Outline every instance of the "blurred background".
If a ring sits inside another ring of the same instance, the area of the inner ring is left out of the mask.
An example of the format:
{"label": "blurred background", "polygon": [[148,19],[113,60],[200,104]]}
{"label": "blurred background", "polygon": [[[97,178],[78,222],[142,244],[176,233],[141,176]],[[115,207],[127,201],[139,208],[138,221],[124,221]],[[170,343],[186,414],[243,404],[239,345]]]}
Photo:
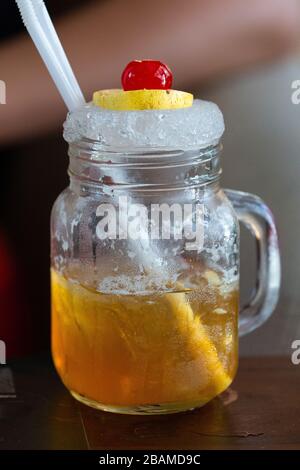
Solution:
{"label": "blurred background", "polygon": [[[120,74],[126,64],[134,58],[155,58],[167,63],[173,70],[175,79],[174,88],[190,90],[198,97],[216,101],[224,113],[226,126],[223,160],[223,186],[255,193],[262,197],[273,210],[279,231],[283,268],[281,299],[274,315],[264,326],[241,341],[241,354],[290,354],[292,341],[300,337],[300,297],[299,280],[300,251],[298,242],[300,238],[299,183],[300,172],[299,139],[300,105],[291,104],[292,82],[300,78],[300,0],[254,0],[250,2],[214,0],[155,0],[142,2],[130,0],[63,0],[48,0],[46,3],[87,99],[94,89],[118,87]],[[25,33],[13,0],[2,0],[0,7],[0,79],[7,83],[7,104],[0,106],[0,146],[1,168],[0,203],[0,339],[5,339],[9,356],[22,355],[49,347],[49,220],[51,207],[56,197],[67,184],[67,147],[62,138],[62,125],[66,111],[32,43]],[[242,233],[242,273],[243,297],[247,295],[253,280],[254,264],[253,247],[247,235]]]}

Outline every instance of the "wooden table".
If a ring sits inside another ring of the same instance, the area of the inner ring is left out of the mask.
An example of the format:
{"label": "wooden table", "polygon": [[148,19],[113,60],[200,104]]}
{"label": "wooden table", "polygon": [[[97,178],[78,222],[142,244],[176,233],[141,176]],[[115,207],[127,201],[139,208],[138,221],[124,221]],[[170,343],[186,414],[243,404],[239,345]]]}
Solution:
{"label": "wooden table", "polygon": [[238,375],[231,389],[199,410],[175,415],[155,416],[125,416],[99,412],[79,404],[69,394],[59,380],[49,358],[32,358],[15,362],[8,366],[0,366],[0,449],[121,449],[125,450],[140,449],[291,449],[300,449],[300,366],[291,365],[290,358],[258,358],[241,359]]}

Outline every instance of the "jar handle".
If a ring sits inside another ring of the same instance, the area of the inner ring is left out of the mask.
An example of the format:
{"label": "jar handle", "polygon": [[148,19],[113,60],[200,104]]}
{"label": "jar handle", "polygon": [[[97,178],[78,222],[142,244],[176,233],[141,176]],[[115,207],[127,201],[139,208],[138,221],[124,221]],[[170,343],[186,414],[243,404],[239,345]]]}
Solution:
{"label": "jar handle", "polygon": [[258,196],[234,190],[224,190],[233,205],[239,221],[247,228],[256,239],[257,253],[257,273],[256,288],[249,301],[240,312],[239,327],[239,335],[242,336],[252,331],[264,323],[272,314],[278,302],[281,278],[280,255],[278,244],[278,238],[274,220],[272,213],[268,207]]}

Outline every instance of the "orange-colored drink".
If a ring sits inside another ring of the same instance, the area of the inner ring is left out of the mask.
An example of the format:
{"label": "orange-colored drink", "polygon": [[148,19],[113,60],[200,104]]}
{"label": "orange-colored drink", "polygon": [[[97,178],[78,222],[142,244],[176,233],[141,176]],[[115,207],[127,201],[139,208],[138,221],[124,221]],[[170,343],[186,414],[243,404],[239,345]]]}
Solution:
{"label": "orange-colored drink", "polygon": [[166,411],[179,410],[202,405],[226,389],[233,379],[237,366],[237,333],[238,291],[236,283],[224,284],[221,277],[213,271],[205,271],[198,288],[190,290],[177,289],[173,292],[155,292],[144,294],[103,293],[67,278],[52,269],[52,348],[55,365],[65,385],[76,397],[89,404],[114,411],[140,411],[149,408],[153,412],[156,408]]}

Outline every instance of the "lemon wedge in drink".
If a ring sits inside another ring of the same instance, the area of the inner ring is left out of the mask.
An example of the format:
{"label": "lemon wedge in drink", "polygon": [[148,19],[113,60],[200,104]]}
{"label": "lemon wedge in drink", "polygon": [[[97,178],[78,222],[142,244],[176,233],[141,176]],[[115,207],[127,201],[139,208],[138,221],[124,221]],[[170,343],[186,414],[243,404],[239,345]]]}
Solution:
{"label": "lemon wedge in drink", "polygon": [[110,89],[106,90],[100,90],[93,93],[93,103],[96,105],[106,109],[119,111],[152,110],[175,109],[190,107],[193,103],[193,96],[191,93],[170,89],[171,90],[153,89],[143,89],[127,91],[124,91],[120,89]]}
{"label": "lemon wedge in drink", "polygon": [[[187,347],[192,354],[196,357],[201,353],[203,361],[206,367],[207,371],[211,378],[211,385],[210,393],[215,396],[226,390],[232,381],[232,379],[226,372],[220,359],[216,348],[200,319],[200,317],[195,315],[191,306],[184,292],[179,292],[174,294],[166,294],[165,299],[171,308],[176,319],[178,331],[187,338]],[[206,400],[202,397],[206,401],[212,398],[208,396]],[[200,374],[204,371],[198,370]]]}

